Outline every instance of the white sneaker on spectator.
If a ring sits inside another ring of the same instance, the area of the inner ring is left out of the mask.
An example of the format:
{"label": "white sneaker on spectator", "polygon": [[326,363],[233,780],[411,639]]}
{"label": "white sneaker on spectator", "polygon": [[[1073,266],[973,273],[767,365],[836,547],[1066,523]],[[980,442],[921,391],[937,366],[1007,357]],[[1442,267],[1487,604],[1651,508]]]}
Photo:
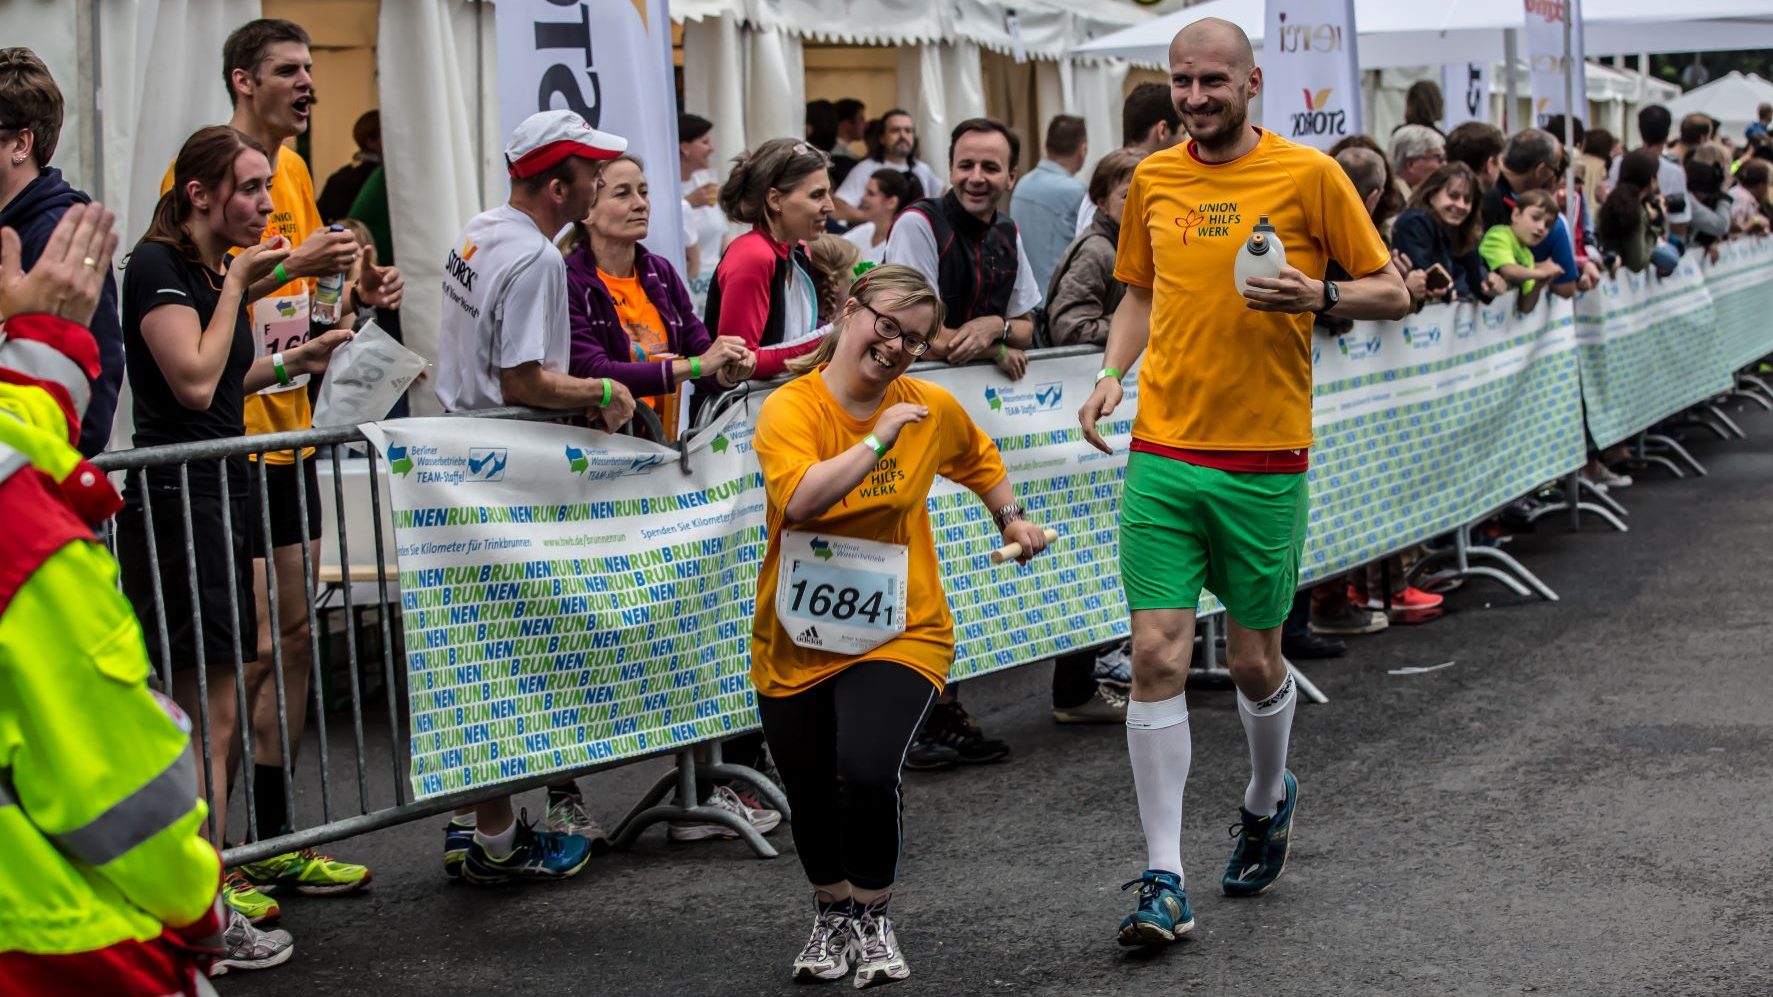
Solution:
{"label": "white sneaker on spectator", "polygon": [[1603,465],[1594,481],[1605,489],[1630,487],[1633,483],[1632,476],[1618,473]]}
{"label": "white sneaker on spectator", "polygon": [[[747,820],[758,833],[767,834],[781,823],[781,812],[749,803],[728,785],[717,786],[701,806],[721,809]],[[690,842],[706,840],[732,840],[739,837],[738,833],[726,824],[715,821],[672,821],[668,831],[669,841]]]}
{"label": "white sneaker on spectator", "polygon": [[593,855],[605,854],[610,850],[611,844],[609,835],[588,811],[582,795],[556,795],[551,793],[544,826],[547,831],[583,837],[591,843]]}
{"label": "white sneaker on spectator", "polygon": [[289,960],[293,954],[293,939],[288,931],[281,929],[264,930],[253,926],[245,915],[230,907],[228,924],[223,933],[224,956],[210,968],[211,977],[224,975],[234,969],[251,970],[271,968]]}

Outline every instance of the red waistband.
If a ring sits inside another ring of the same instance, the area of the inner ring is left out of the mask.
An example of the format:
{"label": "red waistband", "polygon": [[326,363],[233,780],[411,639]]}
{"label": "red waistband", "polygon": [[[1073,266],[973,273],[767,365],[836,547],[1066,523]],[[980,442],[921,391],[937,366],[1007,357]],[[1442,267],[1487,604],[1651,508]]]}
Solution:
{"label": "red waistband", "polygon": [[1305,473],[1309,468],[1309,449],[1262,451],[1221,450],[1204,450],[1173,447],[1135,438],[1130,445],[1131,451],[1147,453],[1181,461],[1198,466],[1239,473]]}

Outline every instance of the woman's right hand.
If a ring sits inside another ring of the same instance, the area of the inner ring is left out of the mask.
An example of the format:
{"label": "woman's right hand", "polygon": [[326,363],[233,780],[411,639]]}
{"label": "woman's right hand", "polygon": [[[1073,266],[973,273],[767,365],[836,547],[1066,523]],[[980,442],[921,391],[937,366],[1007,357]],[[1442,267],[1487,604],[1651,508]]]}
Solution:
{"label": "woman's right hand", "polygon": [[1408,272],[1405,281],[1406,288],[1410,295],[1413,302],[1423,301],[1429,294],[1426,283],[1427,270],[1416,269]]}
{"label": "woman's right hand", "polygon": [[271,275],[279,264],[288,259],[291,254],[287,240],[280,235],[271,239],[243,249],[229,265],[226,280],[236,282],[238,289],[243,292],[262,279]]}
{"label": "woman's right hand", "polygon": [[712,376],[732,365],[742,362],[751,352],[742,338],[734,336],[717,336],[711,346],[699,357],[703,376]]}
{"label": "woman's right hand", "polygon": [[925,406],[912,403],[899,403],[888,408],[877,420],[871,432],[884,445],[890,448],[895,444],[900,432],[905,425],[921,421],[929,415],[929,409]]}

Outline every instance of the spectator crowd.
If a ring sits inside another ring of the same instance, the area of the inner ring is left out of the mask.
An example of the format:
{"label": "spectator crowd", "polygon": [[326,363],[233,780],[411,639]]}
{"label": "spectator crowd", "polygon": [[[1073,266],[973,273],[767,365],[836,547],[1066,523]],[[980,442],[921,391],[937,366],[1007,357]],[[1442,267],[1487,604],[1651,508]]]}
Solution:
{"label": "spectator crowd", "polygon": [[[800,369],[851,301],[851,283],[876,264],[909,265],[933,285],[945,319],[927,340],[903,347],[927,360],[993,365],[1011,380],[1023,378],[1034,347],[1103,344],[1127,289],[1114,275],[1124,208],[1140,162],[1188,139],[1166,85],[1142,83],[1125,96],[1120,147],[1093,158],[1083,118],[1060,114],[1046,124],[1035,167],[1021,173],[1023,135],[991,117],[964,119],[947,136],[919,136],[912,113],[845,100],[808,103],[805,135],[764,141],[729,164],[712,162],[716,122],[686,111],[678,118],[680,188],[655,192],[627,142],[561,110],[529,118],[505,144],[510,200],[472,220],[448,254],[437,370],[424,384],[452,412],[518,405],[575,411],[602,429],[677,436],[706,402],[733,387]],[[232,117],[188,136],[170,165],[148,230],[128,234],[120,283],[105,272],[89,327],[96,346],[77,446],[87,458],[107,448],[121,384],[128,380],[135,447],[181,444],[308,428],[330,357],[370,320],[397,336],[405,286],[395,260],[378,115],[356,121],[354,158],[317,188],[302,157],[284,143],[307,130],[315,86],[308,34],[290,21],[256,20],[234,31],[221,52]],[[1702,113],[1679,120],[1654,104],[1638,112],[1639,147],[1562,117],[1511,135],[1478,121],[1442,133],[1439,89],[1418,83],[1405,122],[1384,141],[1354,135],[1329,151],[1361,199],[1417,309],[1441,302],[1490,302],[1513,291],[1517,309],[1585,292],[1619,269],[1668,277],[1687,253],[1717,256],[1719,243],[1773,229],[1773,106],[1739,140]],[[232,783],[251,780],[258,837],[290,831],[285,774],[305,730],[320,500],[312,449],[130,476],[115,523],[121,586],[149,639],[146,652],[214,760],[196,774],[211,806],[205,837],[222,847]],[[90,201],[52,166],[64,110],[58,83],[29,49],[0,49],[0,225],[16,232],[6,267],[31,271],[65,215]],[[609,843],[582,791],[568,780],[550,788],[542,827],[517,819],[508,798],[461,809],[445,829],[444,871],[478,885],[576,873]],[[1342,656],[1349,638],[1434,620],[1454,574],[1405,581],[1416,555],[1408,552],[1299,593],[1284,630],[1283,649],[1293,659]],[[349,894],[372,880],[366,867],[303,848],[226,872],[216,970],[268,968],[288,958],[295,940],[274,927],[283,897]],[[1054,662],[1051,713],[1058,723],[1124,723],[1131,675],[1127,647],[1110,644]],[[950,685],[931,707],[904,760],[918,771],[1002,761],[1013,748],[985,732]],[[742,783],[704,782],[697,791],[721,817],[672,824],[674,841],[735,838],[735,821],[767,834],[782,820]],[[647,249],[653,201],[663,195],[683,201],[685,266]],[[1538,498],[1525,497],[1478,531],[1477,542],[1499,544],[1530,526]],[[1583,473],[1601,489],[1631,485],[1624,452],[1595,453]],[[728,741],[726,758],[773,774],[761,735]],[[253,772],[239,771],[242,710],[255,747]],[[317,296],[328,286],[339,296],[335,314],[321,316]],[[1325,315],[1316,331],[1333,336],[1348,326]],[[278,731],[280,703],[289,703],[286,743]]]}

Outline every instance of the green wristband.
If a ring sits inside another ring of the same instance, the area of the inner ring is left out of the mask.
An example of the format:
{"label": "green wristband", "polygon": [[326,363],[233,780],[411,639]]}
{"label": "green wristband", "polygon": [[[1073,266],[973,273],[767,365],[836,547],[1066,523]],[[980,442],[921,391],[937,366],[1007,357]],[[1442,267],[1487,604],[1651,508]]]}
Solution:
{"label": "green wristband", "polygon": [[1121,380],[1123,375],[1120,371],[1112,367],[1106,366],[1099,370],[1097,377],[1097,382],[1106,377],[1113,377],[1117,382]]}
{"label": "green wristband", "polygon": [[275,267],[273,271],[273,276],[280,281],[280,285],[289,283],[292,279],[286,270],[284,264],[280,262]]}
{"label": "green wristband", "polygon": [[600,407],[607,407],[611,402],[613,395],[612,381],[607,377],[601,379],[602,389],[602,398],[600,402]]}
{"label": "green wristband", "polygon": [[689,360],[690,371],[692,378],[700,378],[702,375],[701,357],[697,356],[692,356]]}
{"label": "green wristband", "polygon": [[874,452],[880,458],[885,458],[889,448],[874,434],[869,434],[861,442]]}
{"label": "green wristband", "polygon": [[997,360],[1002,360],[1007,354],[1007,343],[999,342],[999,352],[997,356]]}
{"label": "green wristband", "polygon": [[293,381],[286,368],[283,352],[277,352],[272,355],[273,372],[280,386],[289,386]]}

